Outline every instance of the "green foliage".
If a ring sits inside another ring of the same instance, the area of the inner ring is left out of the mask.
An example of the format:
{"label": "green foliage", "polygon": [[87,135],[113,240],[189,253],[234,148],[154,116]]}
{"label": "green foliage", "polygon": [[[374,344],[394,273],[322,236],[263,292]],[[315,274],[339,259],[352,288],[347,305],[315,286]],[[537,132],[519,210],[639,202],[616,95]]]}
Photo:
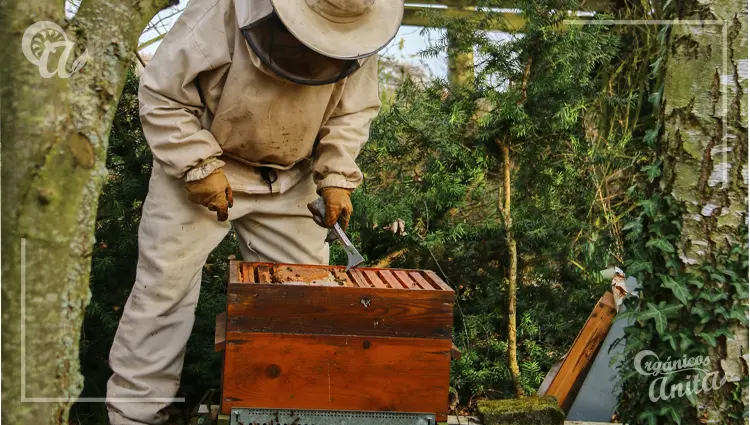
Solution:
{"label": "green foliage", "polygon": [[[390,98],[373,126],[370,140],[358,160],[366,175],[364,186],[353,194],[356,207],[351,233],[371,264],[384,260],[394,267],[428,268],[437,271],[455,288],[457,300],[455,338],[464,356],[452,364],[452,390],[458,394],[461,404],[471,406],[477,397],[513,397],[512,384],[507,364],[506,281],[508,259],[502,218],[498,209],[500,172],[498,144],[510,144],[514,163],[512,173],[512,211],[519,255],[518,330],[521,383],[528,394],[536,391],[546,372],[567,350],[594,305],[606,288],[594,271],[610,264],[619,251],[614,229],[601,207],[602,170],[624,156],[609,142],[590,137],[583,121],[590,103],[599,99],[597,69],[614,58],[619,42],[602,26],[579,26],[564,32],[553,30],[567,15],[550,11],[570,9],[567,1],[531,1],[518,4],[529,23],[522,35],[501,41],[482,30],[498,17],[490,8],[473,18],[446,22],[458,44],[475,45],[476,59],[480,64],[475,85],[450,88],[443,80],[420,84],[407,79]],[[391,223],[404,222],[406,234],[389,232]],[[444,39],[424,53],[433,54],[448,45]]]}
{"label": "green foliage", "polygon": [[[605,137],[627,137],[627,147],[638,155],[630,169],[625,202],[617,209],[623,223],[622,230],[627,248],[624,252],[626,274],[636,277],[641,287],[640,294],[625,301],[629,309],[617,319],[635,320],[625,330],[627,338],[624,352],[617,360],[622,388],[618,409],[619,421],[633,425],[648,424],[694,424],[705,423],[697,409],[698,399],[696,395],[651,401],[648,388],[655,378],[641,375],[634,368],[635,356],[643,350],[652,350],[661,359],[706,356],[710,347],[717,347],[720,338],[732,338],[731,327],[747,323],[745,298],[748,292],[747,227],[736,228],[735,239],[740,242],[717,248],[717,254],[703,264],[687,268],[678,252],[685,213],[683,206],[669,194],[669,182],[662,171],[666,165],[672,166],[663,134],[663,66],[668,54],[668,25],[618,28],[618,35],[628,40],[630,56],[622,58],[617,71],[610,72],[608,84],[613,94],[633,98],[635,107],[608,109],[600,117],[600,121],[609,124]],[[654,3],[629,9],[622,19],[666,19],[669,15],[670,1],[662,7]],[[728,401],[727,406],[737,423],[742,423],[742,403],[727,393],[739,394],[746,382],[727,384],[713,395]],[[689,381],[692,370],[669,375],[669,383]],[[709,370],[717,370],[719,365],[711,364]]]}
{"label": "green foliage", "polygon": [[[633,369],[633,357],[646,348],[663,358],[673,355],[701,355],[729,335],[729,327],[746,322],[748,244],[738,243],[721,252],[713,262],[687,272],[677,253],[683,214],[680,204],[660,189],[667,162],[661,138],[662,77],[667,29],[647,26],[570,26],[561,32],[561,21],[578,5],[566,0],[523,0],[518,5],[527,23],[520,35],[501,37],[483,30],[502,21],[497,9],[505,6],[501,0],[484,1],[474,17],[434,22],[449,28],[452,46],[474,49],[478,65],[475,84],[451,88],[443,80],[418,83],[400,74],[386,79],[389,90],[403,79],[395,90],[384,94],[385,104],[358,161],[366,176],[363,186],[352,194],[355,207],[350,234],[370,265],[433,269],[457,291],[454,339],[464,355],[452,363],[451,387],[462,407],[472,408],[478,398],[514,397],[507,356],[507,250],[504,227],[498,204],[502,194],[498,145],[510,145],[512,160],[512,218],[518,246],[518,354],[523,390],[533,394],[552,365],[565,353],[608,283],[600,281],[598,270],[620,264],[642,284],[641,298],[628,299],[629,312],[618,318],[635,321],[626,329],[627,347],[617,363],[621,373],[620,422],[631,424],[696,424],[694,396],[651,403],[647,390],[650,380]],[[81,360],[86,381],[83,396],[102,397],[110,372],[106,360],[122,309],[134,281],[137,256],[137,229],[152,163],[138,120],[135,76],[130,76],[112,129],[107,164],[111,174],[100,201],[91,279],[92,296],[81,341]],[[235,251],[231,234],[210,257],[204,273],[194,332],[189,344],[179,396],[185,396],[190,407],[207,389],[219,387],[220,356],[213,352],[214,316],[225,308],[226,257]],[[71,416],[76,424],[106,424],[103,405],[77,404]],[[662,13],[646,3],[625,8],[621,19],[652,19]],[[429,56],[444,50],[448,42],[445,37],[424,52]],[[339,246],[332,247],[333,262],[343,264],[346,257]],[[737,401],[742,383],[725,385]],[[747,228],[742,228],[735,240],[746,241]],[[387,74],[398,67],[392,63],[380,71]]]}

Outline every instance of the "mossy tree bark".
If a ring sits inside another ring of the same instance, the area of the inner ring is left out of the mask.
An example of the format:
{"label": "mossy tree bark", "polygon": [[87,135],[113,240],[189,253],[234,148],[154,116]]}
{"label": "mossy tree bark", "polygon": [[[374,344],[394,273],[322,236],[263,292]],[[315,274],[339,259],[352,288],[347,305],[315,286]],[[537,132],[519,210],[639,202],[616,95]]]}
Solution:
{"label": "mossy tree bark", "polygon": [[[686,207],[678,250],[684,266],[701,276],[700,266],[707,263],[721,268],[717,253],[728,248],[734,242],[744,237],[741,229],[747,218],[747,157],[748,153],[747,122],[747,2],[707,0],[677,2],[677,17],[683,20],[703,20],[701,24],[672,25],[665,76],[664,97],[665,130],[663,141],[665,151],[663,187]],[[735,339],[721,337],[717,347],[710,350],[714,370],[718,370],[731,382],[739,382],[748,372],[745,356],[748,352],[748,330],[745,325],[733,328]],[[709,392],[700,396],[706,411],[699,412],[699,417],[707,416],[707,423],[722,424],[729,423],[726,406],[728,394]],[[722,286],[721,282],[707,278],[707,285]],[[746,387],[742,399],[747,404],[748,393]]]}
{"label": "mossy tree bark", "polygon": [[[78,344],[84,311],[89,297],[88,285],[94,226],[98,196],[106,175],[105,160],[108,136],[120,93],[141,31],[157,11],[168,5],[169,0],[83,0],[74,18],[66,19],[63,2],[47,0],[0,0],[1,87],[2,153],[2,420],[10,424],[66,424],[69,407],[81,390],[82,380],[79,371]],[[86,47],[89,56],[85,66],[68,78],[42,78],[38,67],[27,60],[22,51],[22,37],[28,27],[38,21],[51,21],[63,27],[68,38],[78,46],[77,57]]]}

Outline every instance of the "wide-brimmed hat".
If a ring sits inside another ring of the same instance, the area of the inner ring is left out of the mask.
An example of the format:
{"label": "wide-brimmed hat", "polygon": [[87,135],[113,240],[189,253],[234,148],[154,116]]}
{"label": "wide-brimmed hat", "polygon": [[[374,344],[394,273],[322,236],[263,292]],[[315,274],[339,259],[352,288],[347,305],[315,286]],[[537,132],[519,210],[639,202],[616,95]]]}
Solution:
{"label": "wide-brimmed hat", "polygon": [[404,10],[404,0],[271,0],[274,9],[282,22],[297,39],[314,51],[329,57],[341,59],[355,59],[369,56],[381,49],[394,38],[402,21]]}

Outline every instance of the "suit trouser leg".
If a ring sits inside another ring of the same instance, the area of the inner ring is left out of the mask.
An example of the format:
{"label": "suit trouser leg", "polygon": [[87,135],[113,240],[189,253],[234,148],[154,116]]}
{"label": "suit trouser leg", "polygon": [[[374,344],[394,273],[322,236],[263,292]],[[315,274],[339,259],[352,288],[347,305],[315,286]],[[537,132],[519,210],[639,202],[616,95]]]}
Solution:
{"label": "suit trouser leg", "polygon": [[164,409],[175,395],[179,386],[186,345],[192,330],[195,309],[199,297],[202,268],[208,256],[229,231],[229,222],[218,223],[214,212],[188,201],[183,182],[164,174],[160,167],[155,164],[149,187],[149,193],[144,204],[138,238],[139,256],[135,283],[126,305],[110,353],[110,365],[114,373],[107,385],[107,402],[112,425],[159,424],[166,420]]}

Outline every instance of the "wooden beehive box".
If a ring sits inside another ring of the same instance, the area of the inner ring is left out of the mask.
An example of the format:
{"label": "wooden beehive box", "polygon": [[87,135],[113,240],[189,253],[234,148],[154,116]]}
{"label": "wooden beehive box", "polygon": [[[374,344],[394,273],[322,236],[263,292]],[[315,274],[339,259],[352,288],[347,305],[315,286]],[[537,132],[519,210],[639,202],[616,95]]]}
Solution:
{"label": "wooden beehive box", "polygon": [[432,271],[359,268],[346,272],[344,267],[231,262],[226,317],[217,321],[217,348],[225,335],[221,412],[228,415],[232,407],[418,412],[435,413],[438,420],[445,420],[448,412],[448,396],[454,292]]}

